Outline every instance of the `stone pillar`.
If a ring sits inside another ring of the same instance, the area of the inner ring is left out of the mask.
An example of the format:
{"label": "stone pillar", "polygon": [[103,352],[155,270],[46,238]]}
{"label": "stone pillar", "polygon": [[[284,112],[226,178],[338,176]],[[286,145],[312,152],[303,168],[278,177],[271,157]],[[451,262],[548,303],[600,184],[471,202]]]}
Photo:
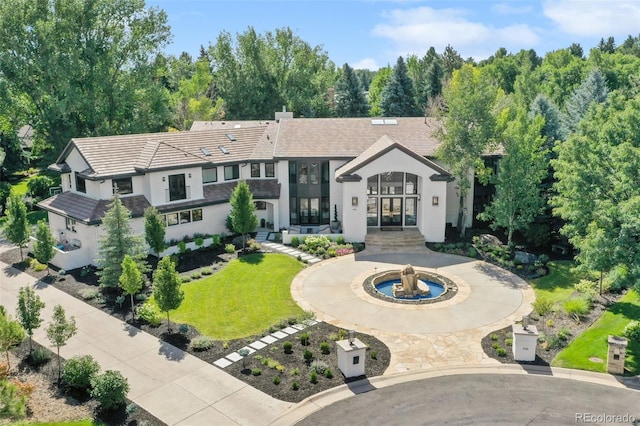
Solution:
{"label": "stone pillar", "polygon": [[357,338],[338,341],[336,342],[338,361],[338,366],[340,370],[346,378],[361,376],[365,374],[366,345]]}
{"label": "stone pillar", "polygon": [[537,341],[539,334],[535,326],[529,325],[525,328],[522,324],[514,324],[512,327],[512,338],[513,336],[512,349],[515,361],[534,361],[536,356]]}
{"label": "stone pillar", "polygon": [[624,369],[626,350],[628,342],[626,338],[610,335],[609,334],[608,339],[607,373],[624,375]]}

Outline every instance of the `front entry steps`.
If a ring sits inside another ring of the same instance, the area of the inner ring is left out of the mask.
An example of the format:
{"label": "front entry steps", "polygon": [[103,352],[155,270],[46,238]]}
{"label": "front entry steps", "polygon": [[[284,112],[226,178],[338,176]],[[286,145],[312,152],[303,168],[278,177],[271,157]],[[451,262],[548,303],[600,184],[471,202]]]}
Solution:
{"label": "front entry steps", "polygon": [[426,249],[425,241],[424,237],[417,228],[405,228],[401,231],[383,231],[378,228],[369,228],[365,240],[366,249],[390,249],[406,251],[410,251]]}

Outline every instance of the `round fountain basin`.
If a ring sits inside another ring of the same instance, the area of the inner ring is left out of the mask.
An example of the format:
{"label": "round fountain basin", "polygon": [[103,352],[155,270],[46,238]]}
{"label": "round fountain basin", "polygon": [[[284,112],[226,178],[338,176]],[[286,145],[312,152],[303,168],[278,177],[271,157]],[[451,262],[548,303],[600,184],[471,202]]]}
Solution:
{"label": "round fountain basin", "polygon": [[421,279],[419,280],[422,285],[430,290],[428,294],[420,294],[409,297],[394,297],[392,291],[393,284],[400,284],[401,280],[399,279],[391,279],[379,282],[375,284],[375,290],[384,295],[385,296],[395,299],[404,300],[414,300],[433,299],[438,297],[445,292],[445,287],[441,284],[426,280]]}

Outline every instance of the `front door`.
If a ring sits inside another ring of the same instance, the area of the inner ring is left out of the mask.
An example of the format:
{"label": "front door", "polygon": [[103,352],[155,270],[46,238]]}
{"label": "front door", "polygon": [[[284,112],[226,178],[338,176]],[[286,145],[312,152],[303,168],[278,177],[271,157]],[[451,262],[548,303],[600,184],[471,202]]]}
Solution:
{"label": "front door", "polygon": [[390,226],[402,226],[402,197],[381,197],[381,218],[380,225],[381,227]]}

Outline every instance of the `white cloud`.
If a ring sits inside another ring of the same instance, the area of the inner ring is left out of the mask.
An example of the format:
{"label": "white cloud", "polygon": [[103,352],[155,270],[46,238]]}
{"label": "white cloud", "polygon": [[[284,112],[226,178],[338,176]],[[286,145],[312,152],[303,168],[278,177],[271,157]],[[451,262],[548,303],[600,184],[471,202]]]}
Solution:
{"label": "white cloud", "polygon": [[543,2],[543,14],[551,20],[563,31],[571,35],[605,37],[613,35],[624,36],[637,33],[640,26],[640,2],[620,0],[556,0]]}
{"label": "white cloud", "polygon": [[499,3],[491,5],[491,10],[495,13],[503,15],[510,15],[523,14],[532,12],[533,8],[530,6],[515,6],[509,3]]}
{"label": "white cloud", "polygon": [[468,12],[462,9],[435,9],[428,7],[420,7],[409,9],[397,9],[386,12],[382,15],[386,22],[376,25],[372,31],[375,36],[388,39],[394,42],[397,55],[405,55],[411,53],[422,55],[432,46],[441,53],[448,44],[458,51],[463,58],[472,57],[477,60],[486,58],[496,51],[498,47],[504,47],[508,50],[519,50],[524,46],[534,47],[541,39],[534,29],[525,24],[516,24],[498,28],[479,22],[472,21],[467,18]]}
{"label": "white cloud", "polygon": [[349,65],[354,69],[368,69],[372,71],[376,71],[380,68],[376,61],[377,60],[375,60],[371,58],[365,58]]}

